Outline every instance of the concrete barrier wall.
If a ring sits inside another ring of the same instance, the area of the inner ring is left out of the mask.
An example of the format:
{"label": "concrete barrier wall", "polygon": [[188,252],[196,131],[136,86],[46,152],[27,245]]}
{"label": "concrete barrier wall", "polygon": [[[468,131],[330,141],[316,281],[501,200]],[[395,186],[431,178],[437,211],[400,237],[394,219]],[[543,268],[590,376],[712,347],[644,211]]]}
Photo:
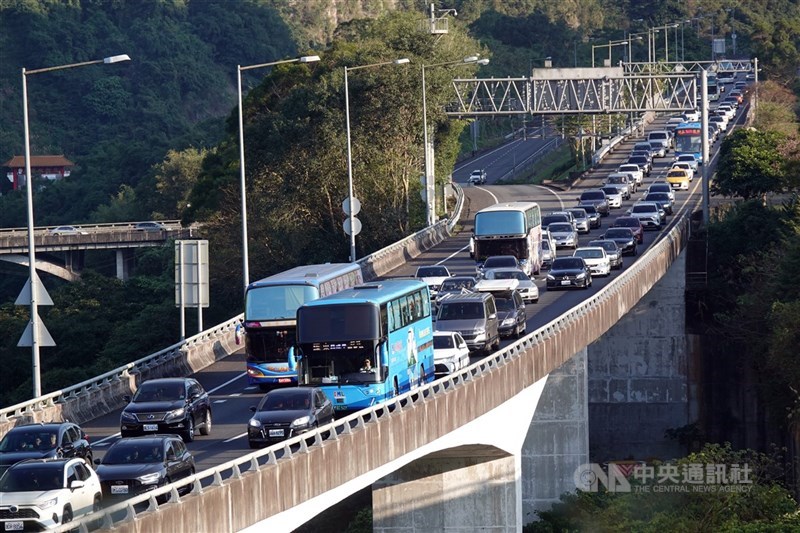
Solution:
{"label": "concrete barrier wall", "polygon": [[[497,407],[547,375],[604,334],[642,298],[665,274],[685,246],[688,235],[688,217],[684,216],[671,231],[614,281],[574,308],[517,342],[458,372],[390,400],[336,421],[316,431],[250,454],[193,476],[194,490],[189,496],[178,498],[174,488],[168,485],[100,512],[106,527],[112,527],[111,516],[127,509],[128,519],[112,525],[117,532],[141,532],[172,529],[221,532],[236,531],[264,520],[404,456]],[[160,507],[154,501],[158,495],[172,493],[172,502]],[[149,501],[154,512],[136,512],[134,506]],[[213,480],[212,485],[201,489],[202,480]],[[274,453],[283,450],[284,456],[278,461]],[[300,445],[299,452],[292,453],[291,446]],[[252,505],[254,494],[258,495],[258,505]],[[259,466],[259,460],[269,459],[266,465]],[[314,445],[309,447],[306,440],[314,438]],[[348,460],[357,452],[358,461]],[[96,515],[80,521],[97,520]]]}

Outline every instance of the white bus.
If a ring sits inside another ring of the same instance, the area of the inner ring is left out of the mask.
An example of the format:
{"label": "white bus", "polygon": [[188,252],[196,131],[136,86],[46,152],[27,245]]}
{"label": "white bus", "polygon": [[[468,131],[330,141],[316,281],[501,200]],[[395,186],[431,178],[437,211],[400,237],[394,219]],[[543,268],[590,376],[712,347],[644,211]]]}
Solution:
{"label": "white bus", "polygon": [[541,252],[542,229],[540,208],[537,203],[520,201],[495,204],[480,211],[475,215],[474,256],[479,269],[487,257],[499,255],[513,255],[518,259],[523,270],[529,275],[540,273],[542,263]]}
{"label": "white bus", "polygon": [[363,283],[361,267],[354,263],[327,264],[299,266],[249,284],[246,291],[244,318],[246,362],[246,371],[249,385],[258,385],[263,389],[273,386],[297,384],[294,350],[296,339],[296,312],[303,304],[341,291]]}

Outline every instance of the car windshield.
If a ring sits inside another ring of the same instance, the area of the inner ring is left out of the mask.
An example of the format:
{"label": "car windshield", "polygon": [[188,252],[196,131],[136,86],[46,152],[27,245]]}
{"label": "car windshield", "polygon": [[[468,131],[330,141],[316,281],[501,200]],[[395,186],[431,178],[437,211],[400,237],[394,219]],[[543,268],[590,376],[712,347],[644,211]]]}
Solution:
{"label": "car windshield", "polygon": [[610,229],[606,231],[605,236],[607,238],[630,238],[633,236],[632,231],[628,228],[617,228],[615,229]]}
{"label": "car windshield", "polygon": [[592,259],[595,258],[601,258],[604,256],[604,252],[602,250],[584,249],[577,249],[574,255],[577,257],[581,257],[585,259],[588,258]]}
{"label": "car windshield", "polygon": [[258,411],[302,410],[309,409],[311,404],[310,397],[310,391],[299,389],[289,391],[285,390],[277,391],[279,394],[267,394],[262,400],[258,407]]}
{"label": "car windshield", "polygon": [[628,160],[632,163],[641,163],[643,164],[647,162],[646,158],[642,156],[633,156]]}
{"label": "car windshield", "polygon": [[32,428],[30,429],[24,429],[13,430],[6,434],[0,442],[0,452],[19,452],[49,450],[56,447],[57,439],[57,434],[51,431],[40,428]]}
{"label": "car windshield", "polygon": [[434,335],[434,349],[447,349],[454,348],[455,344],[452,335]]}
{"label": "car windshield", "polygon": [[634,205],[631,211],[633,213],[650,213],[655,211],[658,209],[653,205]]}
{"label": "car windshield", "polygon": [[10,468],[0,479],[0,492],[37,492],[55,490],[63,488],[63,468],[61,464],[31,464]]}
{"label": "car windshield", "polygon": [[542,225],[548,228],[550,224],[557,222],[564,222],[568,221],[567,215],[561,214],[562,215],[551,214],[549,215],[545,215],[542,219]]}
{"label": "car windshield", "polygon": [[587,214],[588,215],[597,214],[597,211],[596,207],[592,206],[582,206],[582,208]]}
{"label": "car windshield", "polygon": [[517,262],[516,258],[512,257],[489,257],[484,263],[484,269],[503,267],[517,267]]}
{"label": "car windshield", "polygon": [[589,243],[594,246],[598,246],[603,248],[607,252],[617,252],[618,248],[617,244],[613,241],[599,241]]}
{"label": "car windshield", "polygon": [[622,184],[626,183],[626,179],[621,176],[609,176],[607,179],[607,183]]}
{"label": "car windshield", "polygon": [[621,165],[618,170],[622,172],[639,172],[639,170],[638,165]]}
{"label": "car windshield", "polygon": [[574,219],[581,219],[586,218],[587,214],[585,210],[581,209],[573,209],[568,211],[573,215]]}
{"label": "car windshield", "polygon": [[500,280],[505,279],[515,279],[523,281],[528,281],[529,279],[524,272],[515,270],[513,271],[497,271],[492,273],[491,276],[492,279]]}
{"label": "car windshield", "polygon": [[483,318],[483,305],[479,302],[451,302],[442,306],[439,317],[439,320],[458,320],[479,319]]}
{"label": "car windshield", "polygon": [[685,177],[685,171],[683,170],[673,170],[668,173],[667,177],[670,178],[675,178],[673,177],[681,178]]}
{"label": "car windshield", "polygon": [[417,277],[435,277],[448,276],[448,272],[445,267],[437,266],[429,266],[427,267],[419,267],[417,271]]}
{"label": "car windshield", "polygon": [[582,259],[573,257],[571,258],[558,258],[553,262],[552,270],[567,269],[581,269],[584,267],[584,263]]}
{"label": "car windshield", "polygon": [[600,200],[604,199],[604,193],[600,191],[588,191],[590,192],[585,192],[580,196],[581,200]]}
{"label": "car windshield", "polygon": [[668,195],[665,193],[657,192],[659,193],[653,192],[655,193],[649,193],[645,198],[645,200],[652,201],[658,201],[662,202],[670,200],[669,199]]}
{"label": "car windshield", "polygon": [[145,382],[137,391],[133,399],[134,402],[176,401],[185,399],[185,388],[183,382],[171,383],[151,383]]}
{"label": "car windshield", "polygon": [[671,189],[669,184],[654,184],[650,186],[649,191],[652,192],[665,192],[671,190]]}
{"label": "car windshield", "polygon": [[550,224],[549,229],[552,232],[558,233],[561,232],[572,232],[574,227],[569,223],[560,222],[556,223]]}
{"label": "car windshield", "polygon": [[455,291],[463,289],[471,290],[474,286],[475,282],[473,279],[452,279],[450,280],[445,280],[442,284],[440,288],[441,291]]}
{"label": "car windshield", "polygon": [[155,463],[163,461],[163,448],[161,442],[151,442],[151,443],[133,440],[134,441],[119,441],[108,450],[102,461],[102,464],[142,464]]}
{"label": "car windshield", "polygon": [[498,310],[505,311],[510,311],[515,309],[514,303],[511,298],[496,298],[496,306]]}
{"label": "car windshield", "polygon": [[620,217],[614,222],[615,226],[622,227],[638,227],[640,224],[639,220],[635,218],[625,217]]}
{"label": "car windshield", "polygon": [[604,187],[602,190],[608,195],[615,196],[621,194],[617,188],[615,187]]}

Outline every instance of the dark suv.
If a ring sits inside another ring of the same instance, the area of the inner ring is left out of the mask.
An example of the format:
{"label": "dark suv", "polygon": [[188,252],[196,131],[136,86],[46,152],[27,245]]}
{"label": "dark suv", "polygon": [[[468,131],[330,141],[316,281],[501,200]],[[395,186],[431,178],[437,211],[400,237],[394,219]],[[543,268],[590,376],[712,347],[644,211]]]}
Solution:
{"label": "dark suv", "polygon": [[78,425],[70,422],[59,423],[38,423],[19,426],[10,429],[0,441],[0,475],[12,465],[26,459],[37,459],[63,457],[78,457],[84,459],[90,466],[92,462],[92,451],[86,434]]}
{"label": "dark suv", "polygon": [[121,437],[126,437],[152,433],[177,433],[182,435],[185,441],[189,442],[194,439],[195,429],[199,429],[200,435],[209,435],[211,428],[212,420],[209,396],[198,381],[191,378],[162,378],[147,381],[141,384],[132,399],[128,395],[124,399],[130,403],[121,412],[120,427]]}
{"label": "dark suv", "polygon": [[[149,435],[117,440],[107,451],[102,460],[96,460],[96,471],[100,479],[104,498],[125,498],[134,496],[193,475],[195,471],[195,460],[180,437],[176,435]],[[188,490],[189,486],[181,489]]]}

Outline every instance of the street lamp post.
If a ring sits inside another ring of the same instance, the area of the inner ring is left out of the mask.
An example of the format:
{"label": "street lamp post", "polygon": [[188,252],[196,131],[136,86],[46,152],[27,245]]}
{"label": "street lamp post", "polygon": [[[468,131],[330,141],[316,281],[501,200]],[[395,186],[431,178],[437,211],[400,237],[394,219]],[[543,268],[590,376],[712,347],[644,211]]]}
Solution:
{"label": "street lamp post", "polygon": [[355,213],[353,183],[352,158],[351,137],[349,103],[349,95],[348,72],[369,68],[393,64],[397,65],[410,63],[409,59],[405,58],[395,60],[351,67],[344,66],[345,105],[346,119],[347,155],[348,181],[348,204],[349,202],[348,216],[350,232],[350,262],[356,262],[356,244],[355,237],[356,233],[355,222]]}
{"label": "street lamp post", "polygon": [[608,54],[609,66],[611,62],[611,50],[613,46],[624,45],[629,45],[629,39],[624,39],[615,41],[609,40],[607,44],[596,45],[592,45],[592,67],[595,68],[595,49],[602,47],[608,47]]}
{"label": "street lamp post", "polygon": [[426,199],[426,222],[428,226],[432,226],[435,222],[436,209],[435,208],[435,189],[433,168],[434,164],[433,151],[433,146],[429,147],[427,117],[426,86],[425,69],[434,67],[458,65],[463,64],[474,64],[485,65],[489,63],[489,59],[479,59],[477,55],[473,55],[457,61],[444,62],[428,65],[423,64],[421,68],[422,72],[423,125],[424,159],[424,168]]}
{"label": "street lamp post", "polygon": [[40,324],[38,313],[39,281],[36,271],[33,206],[33,181],[31,171],[30,139],[27,88],[27,77],[31,75],[97,64],[109,64],[131,60],[127,53],[90,61],[31,70],[22,69],[23,114],[26,188],[27,212],[27,229],[29,262],[30,316],[30,339],[32,351],[33,381],[33,397],[38,398],[41,394],[40,365],[39,351],[41,339]]}
{"label": "street lamp post", "polygon": [[304,63],[316,62],[320,60],[319,56],[304,56],[296,58],[246,66],[237,65],[238,99],[238,115],[240,162],[241,215],[242,219],[242,245],[243,267],[243,291],[246,291],[249,281],[249,266],[248,243],[245,168],[244,138],[243,119],[242,92],[242,72],[248,70],[295,62]]}
{"label": "street lamp post", "polygon": [[[665,50],[665,62],[669,62],[669,56],[668,47],[669,41],[668,36],[670,28],[677,28],[679,23],[674,23],[652,28],[654,33],[659,31],[663,29],[664,30]],[[654,37],[654,49],[655,47],[655,35]],[[655,51],[654,53],[654,63],[655,61]]]}
{"label": "street lamp post", "polygon": [[[649,32],[632,33],[628,35],[629,40],[634,40],[641,41],[643,35],[648,35],[648,63],[649,61],[649,37],[650,33]],[[628,55],[629,63],[632,63],[632,46],[628,46]]]}

